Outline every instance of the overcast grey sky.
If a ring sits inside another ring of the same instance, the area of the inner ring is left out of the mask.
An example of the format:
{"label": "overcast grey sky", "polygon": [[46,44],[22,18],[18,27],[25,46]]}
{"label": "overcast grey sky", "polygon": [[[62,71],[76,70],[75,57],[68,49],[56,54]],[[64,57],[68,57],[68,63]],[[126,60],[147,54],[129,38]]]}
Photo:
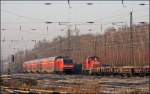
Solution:
{"label": "overcast grey sky", "polygon": [[[144,22],[142,21],[148,22],[149,20],[149,5],[141,6],[138,4],[142,3],[149,4],[149,2],[148,1],[144,1],[140,0],[142,1],[125,1],[124,4],[124,8],[120,1],[92,1],[93,5],[86,5],[91,1],[71,1],[70,4],[71,8],[69,8],[67,1],[1,1],[1,28],[7,30],[2,30],[1,33],[1,40],[7,40],[5,41],[1,41],[2,43],[2,56],[6,57],[9,54],[11,54],[19,50],[24,50],[32,47],[36,43],[30,40],[41,40],[44,38],[48,39],[46,40],[51,40],[57,36],[66,36],[65,31],[61,31],[61,29],[67,30],[65,29],[67,29],[65,25],[58,25],[57,21],[58,22],[72,22],[72,24],[81,24],[77,26],[80,31],[80,34],[92,33],[94,34],[98,33],[102,33],[100,30],[101,23],[103,26],[103,32],[107,27],[112,26],[112,22],[125,22],[125,24],[129,25],[129,13],[132,9],[133,13],[133,23],[136,24],[139,22]],[[49,24],[48,27],[48,33],[46,27],[48,26],[44,23],[47,21],[55,22],[56,23]],[[89,21],[93,21],[96,22],[92,25],[90,25],[84,24]],[[8,40],[19,40],[21,41],[12,42]],[[48,3],[48,2],[53,4],[49,5],[45,5],[44,3]],[[92,31],[88,31],[88,29],[92,29]],[[21,25],[21,31],[19,30]],[[22,36],[23,38],[24,41],[22,41]],[[32,29],[36,29],[37,30],[32,30]],[[73,25],[72,28],[74,28]]]}

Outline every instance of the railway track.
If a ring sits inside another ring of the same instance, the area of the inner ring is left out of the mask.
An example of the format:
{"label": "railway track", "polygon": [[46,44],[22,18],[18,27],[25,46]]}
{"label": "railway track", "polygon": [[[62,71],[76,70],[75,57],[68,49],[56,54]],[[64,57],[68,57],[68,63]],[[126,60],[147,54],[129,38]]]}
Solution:
{"label": "railway track", "polygon": [[29,89],[23,88],[19,88],[15,89],[17,88],[3,87],[4,86],[0,87],[3,89],[2,90],[8,93],[9,93],[13,94],[11,93],[15,94],[19,94],[17,93],[22,94],[48,94],[46,93],[51,94],[57,94],[55,93],[60,94],[67,94],[67,92],[58,92],[50,90],[38,89]]}
{"label": "railway track", "polygon": [[[6,77],[4,77],[5,85],[3,86],[5,91],[10,92],[21,92],[27,94],[29,94],[33,92],[39,94],[44,94],[46,93],[51,94],[55,93],[62,94],[77,94],[83,92],[86,94],[90,92],[90,94],[97,94],[101,93],[104,94],[109,94],[113,93],[118,94],[124,94],[118,92],[127,91],[137,91],[138,89],[138,92],[147,92],[149,93],[138,93],[141,94],[148,94],[150,93],[149,90],[149,78],[145,77],[132,77],[128,78],[112,77],[91,76],[75,75],[65,75],[47,74],[13,74],[13,75]],[[9,84],[7,83],[16,83],[14,84]]]}

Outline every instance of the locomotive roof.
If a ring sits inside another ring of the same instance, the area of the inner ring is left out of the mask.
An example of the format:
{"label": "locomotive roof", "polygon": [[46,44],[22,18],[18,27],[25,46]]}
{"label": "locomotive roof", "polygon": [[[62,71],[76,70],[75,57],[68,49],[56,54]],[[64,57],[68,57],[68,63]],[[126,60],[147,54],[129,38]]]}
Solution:
{"label": "locomotive roof", "polygon": [[39,63],[39,60],[35,59],[36,60],[32,60],[24,62],[24,64],[32,63],[36,61],[36,63]]}
{"label": "locomotive roof", "polygon": [[97,56],[90,56],[92,57],[88,57],[91,58],[100,58]]}

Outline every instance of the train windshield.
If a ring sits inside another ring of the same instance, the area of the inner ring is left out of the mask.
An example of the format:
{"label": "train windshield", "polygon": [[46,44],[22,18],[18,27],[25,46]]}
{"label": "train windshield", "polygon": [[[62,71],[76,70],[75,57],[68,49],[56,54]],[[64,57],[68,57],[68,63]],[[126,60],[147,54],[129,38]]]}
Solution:
{"label": "train windshield", "polygon": [[73,64],[73,61],[70,59],[64,59],[64,64]]}
{"label": "train windshield", "polygon": [[89,57],[88,60],[91,60],[100,61],[99,58],[100,57],[98,57],[92,56],[94,57]]}

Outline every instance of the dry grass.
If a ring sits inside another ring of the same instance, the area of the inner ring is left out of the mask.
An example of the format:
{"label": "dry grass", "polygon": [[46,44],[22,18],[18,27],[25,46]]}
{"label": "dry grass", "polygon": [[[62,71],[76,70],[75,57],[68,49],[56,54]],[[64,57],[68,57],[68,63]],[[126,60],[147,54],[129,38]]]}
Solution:
{"label": "dry grass", "polygon": [[150,94],[150,92],[138,89],[133,89],[135,90],[130,90],[122,91],[121,94]]}

